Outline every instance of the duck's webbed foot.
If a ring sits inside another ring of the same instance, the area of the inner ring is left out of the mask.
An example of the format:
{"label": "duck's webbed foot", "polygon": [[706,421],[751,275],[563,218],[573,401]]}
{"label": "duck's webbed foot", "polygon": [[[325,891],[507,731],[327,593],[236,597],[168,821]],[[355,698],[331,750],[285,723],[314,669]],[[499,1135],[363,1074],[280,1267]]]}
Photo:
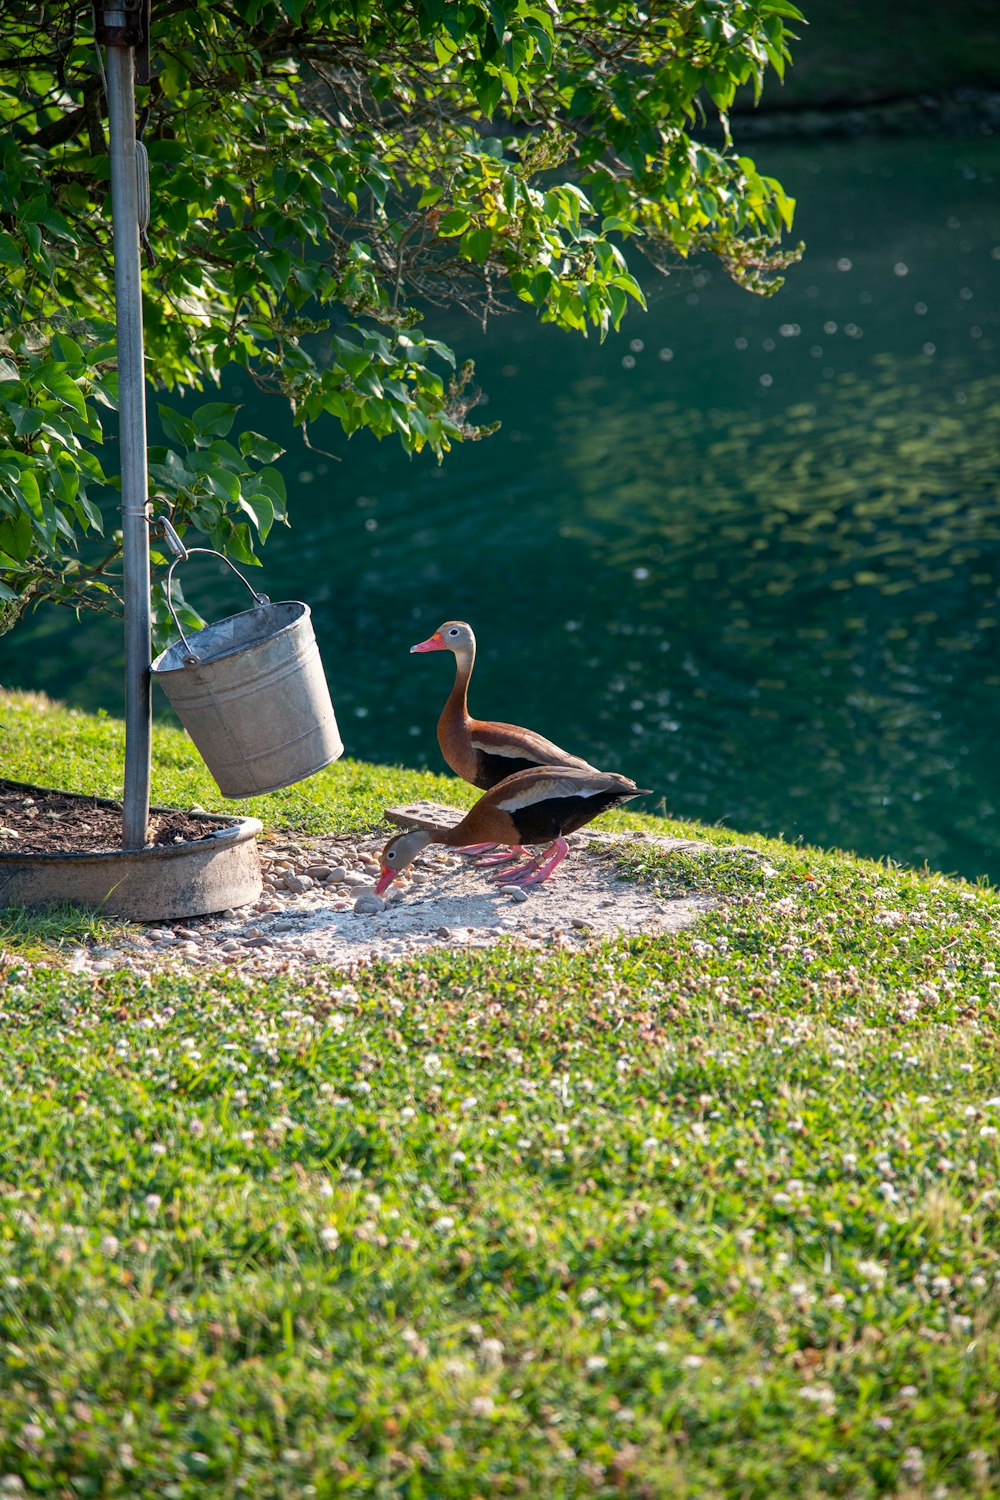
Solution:
{"label": "duck's webbed foot", "polygon": [[515,869],[495,876],[495,880],[518,885],[522,887],[536,885],[548,880],[569,853],[569,847],[565,839],[559,836],[544,852],[541,858],[533,858],[526,864]]}

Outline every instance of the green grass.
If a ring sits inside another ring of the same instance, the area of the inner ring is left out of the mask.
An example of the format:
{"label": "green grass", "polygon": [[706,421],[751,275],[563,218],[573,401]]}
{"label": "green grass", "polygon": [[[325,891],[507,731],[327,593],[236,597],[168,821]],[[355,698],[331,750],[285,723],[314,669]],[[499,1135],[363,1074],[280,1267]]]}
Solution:
{"label": "green grass", "polygon": [[[696,928],[672,937],[607,943],[589,953],[444,953],[399,967],[262,982],[203,972],[142,982],[124,972],[87,978],[18,950],[0,961],[4,1039],[0,1062],[0,1495],[185,1497],[644,1497],[995,1496],[1000,1494],[1000,1183],[1000,900],[994,891],[780,843],[691,828],[712,846],[685,856],[641,856],[632,873],[667,889],[713,889],[720,903]],[[116,724],[0,697],[7,775],[113,792]],[[382,768],[346,766],[258,809],[270,826],[355,827],[388,799],[443,791],[450,784]],[[207,802],[207,789],[180,737],[158,736],[157,794]]]}

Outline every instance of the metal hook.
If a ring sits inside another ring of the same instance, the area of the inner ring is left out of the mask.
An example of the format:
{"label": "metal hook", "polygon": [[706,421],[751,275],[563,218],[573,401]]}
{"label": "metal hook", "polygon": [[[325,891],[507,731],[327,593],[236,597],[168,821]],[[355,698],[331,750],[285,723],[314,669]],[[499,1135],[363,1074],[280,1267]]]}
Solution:
{"label": "metal hook", "polygon": [[168,546],[178,560],[186,561],[189,555],[188,549],[184,545],[178,534],[166,516],[160,516],[154,521],[152,529],[157,535],[162,535]]}

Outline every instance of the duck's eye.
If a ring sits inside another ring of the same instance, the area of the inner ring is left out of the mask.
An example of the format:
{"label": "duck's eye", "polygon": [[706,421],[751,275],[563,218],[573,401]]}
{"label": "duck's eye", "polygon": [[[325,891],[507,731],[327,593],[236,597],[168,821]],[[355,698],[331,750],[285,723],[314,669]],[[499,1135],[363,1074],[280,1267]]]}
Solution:
{"label": "duck's eye", "polygon": [[460,633],[457,628],[453,627],[448,632],[449,636],[454,637],[458,636]]}

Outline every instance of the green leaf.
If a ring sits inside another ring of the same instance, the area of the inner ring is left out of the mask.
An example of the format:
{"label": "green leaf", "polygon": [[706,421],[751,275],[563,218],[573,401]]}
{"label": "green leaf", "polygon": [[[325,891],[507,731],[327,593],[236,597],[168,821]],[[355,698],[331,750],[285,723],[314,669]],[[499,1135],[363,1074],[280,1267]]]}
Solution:
{"label": "green leaf", "polygon": [[277,469],[270,467],[259,471],[255,478],[255,490],[265,490],[274,503],[275,516],[280,519],[284,517],[287,500],[286,488],[284,478]]}
{"label": "green leaf", "polygon": [[26,408],[18,404],[7,402],[5,408],[13,423],[15,433],[20,437],[29,437],[40,431],[45,419],[45,413],[37,408]]}
{"label": "green leaf", "polygon": [[492,117],[498,106],[503,95],[504,87],[503,81],[499,75],[491,73],[484,75],[476,87],[475,91],[477,103],[483,115],[488,118]]}
{"label": "green leaf", "polygon": [[38,373],[43,387],[67,405],[72,407],[81,415],[86,415],[86,402],[78,386],[66,371],[53,367],[50,361],[43,365]]}
{"label": "green leaf", "polygon": [[460,242],[460,248],[467,257],[483,264],[488,257],[493,244],[493,232],[488,228],[481,228],[465,233]]}
{"label": "green leaf", "polygon": [[33,529],[30,516],[25,510],[12,517],[0,517],[0,547],[17,561],[22,563],[26,561],[30,553],[33,537]]}
{"label": "green leaf", "polygon": [[273,525],[275,517],[274,506],[266,490],[259,488],[248,494],[245,490],[240,496],[239,507],[252,517],[257,527],[262,542],[266,540],[267,536]]}
{"label": "green leaf", "polygon": [[195,430],[194,423],[185,416],[162,404],[158,404],[157,410],[160,422],[165,434],[170,440],[186,450],[194,447],[195,437]]}
{"label": "green leaf", "polygon": [[272,463],[285,452],[284,448],[258,433],[253,431],[244,431],[239,438],[240,450],[244,457],[248,457],[265,464]]}
{"label": "green leaf", "polygon": [[78,365],[84,363],[84,354],[82,349],[76,341],[62,333],[57,333],[53,339],[51,345],[52,354],[57,360]]}
{"label": "green leaf", "polygon": [[440,237],[448,237],[463,233],[468,227],[470,221],[469,216],[464,210],[455,209],[442,216],[436,227],[436,231]]}
{"label": "green leaf", "polygon": [[219,402],[210,402],[199,407],[192,414],[192,422],[196,433],[200,436],[226,436],[231,429],[236,416],[240,409],[238,404]]}

